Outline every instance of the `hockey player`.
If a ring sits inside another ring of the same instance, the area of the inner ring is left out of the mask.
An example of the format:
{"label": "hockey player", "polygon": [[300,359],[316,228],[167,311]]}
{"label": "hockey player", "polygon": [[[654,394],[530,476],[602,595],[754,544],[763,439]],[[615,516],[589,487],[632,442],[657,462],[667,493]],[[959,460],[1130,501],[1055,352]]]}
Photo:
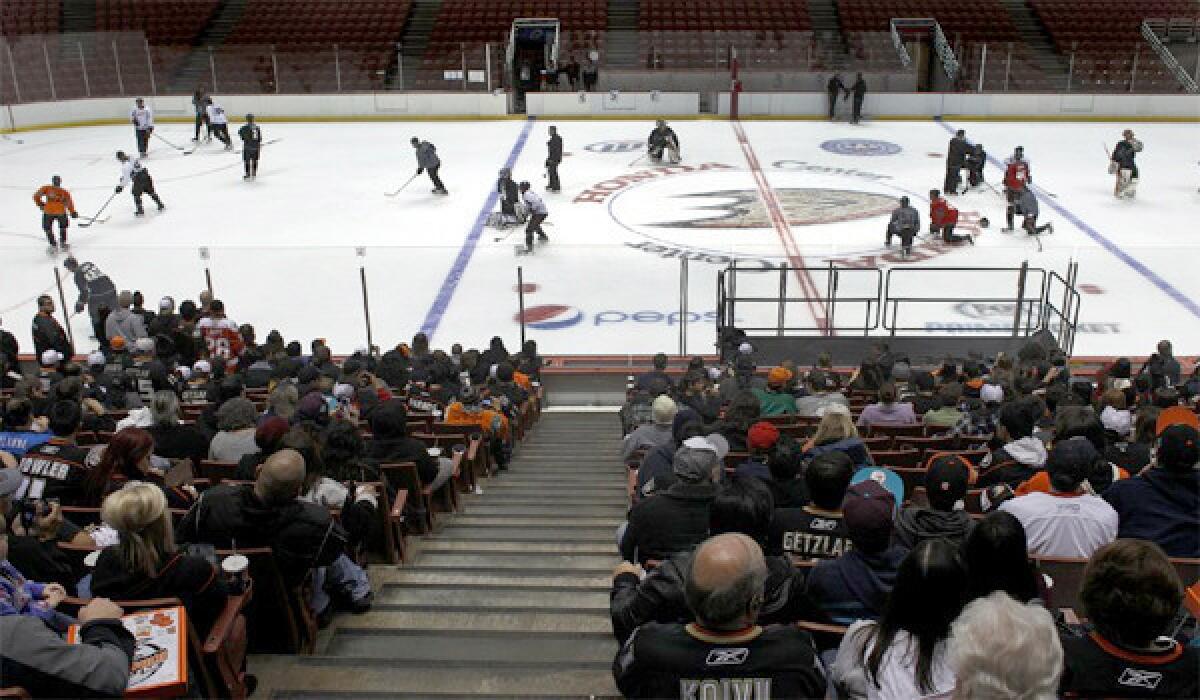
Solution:
{"label": "hockey player", "polygon": [[965,165],[968,172],[968,187],[974,187],[979,186],[985,182],[984,171],[987,160],[987,156],[982,144],[973,144],[971,149],[966,156]]}
{"label": "hockey player", "polygon": [[1005,162],[1005,168],[1004,183],[1006,199],[1008,203],[1006,210],[1006,219],[1007,225],[1003,232],[1012,232],[1014,227],[1015,204],[1032,183],[1032,179],[1029,162],[1024,158],[1023,147],[1019,146],[1014,149],[1014,153]]}
{"label": "hockey player", "polygon": [[262,134],[261,129],[254,120],[254,114],[246,114],[246,123],[239,129],[238,134],[243,143],[244,180],[250,180],[256,178],[262,140]]}
{"label": "hockey player", "polygon": [[146,107],[143,98],[136,98],[135,107],[131,112],[131,122],[135,128],[135,133],[139,155],[143,158],[147,157],[149,139],[154,129],[153,111]]}
{"label": "hockey player", "polygon": [[1114,190],[1114,196],[1118,198],[1124,197],[1131,198],[1135,197],[1139,174],[1135,161],[1136,154],[1143,150],[1143,145],[1141,141],[1135,138],[1132,130],[1126,129],[1123,133],[1123,139],[1116,144],[1112,152],[1109,168],[1109,173],[1117,175]]}
{"label": "hockey player", "polygon": [[520,219],[517,210],[517,205],[520,200],[520,195],[517,183],[512,178],[510,169],[504,168],[499,171],[499,177],[497,183],[497,191],[500,196],[502,222],[506,224],[518,223]]}
{"label": "hockey player", "polygon": [[212,129],[206,109],[207,105],[207,98],[203,89],[197,88],[194,93],[192,98],[192,102],[195,114],[195,130],[192,142],[199,142],[201,126],[203,125],[206,130],[206,135],[205,142],[210,141],[212,136]]}
{"label": "hockey player", "polygon": [[862,108],[867,90],[867,86],[861,72],[857,74],[856,80],[848,92],[852,97],[852,114],[850,124],[858,124],[861,120]]}
{"label": "hockey player", "polygon": [[1041,226],[1037,226],[1037,220],[1039,213],[1039,206],[1036,197],[1028,188],[1021,192],[1016,203],[1017,212],[1023,216],[1022,228],[1030,235],[1037,235],[1043,233],[1053,233],[1052,222]]}
{"label": "hockey player", "polygon": [[116,158],[122,165],[122,173],[120,182],[115,189],[116,194],[122,192],[126,184],[132,182],[132,195],[136,205],[135,216],[144,216],[141,198],[142,194],[148,194],[156,204],[159,211],[165,210],[165,206],[155,191],[152,179],[147,169],[141,164],[139,159],[132,159],[122,151],[116,151]]}
{"label": "hockey player", "polygon": [[111,279],[91,262],[80,263],[73,257],[67,257],[62,265],[73,275],[79,294],[74,307],[76,313],[81,313],[86,307],[94,325],[98,319],[101,306],[107,306],[111,311],[117,308],[117,290]]}
{"label": "hockey player", "polygon": [[920,226],[919,212],[911,206],[908,196],[901,196],[900,201],[900,206],[893,211],[888,225],[885,245],[890,246],[893,235],[901,238],[902,256],[906,258],[911,254],[912,241]]}
{"label": "hockey player", "polygon": [[961,181],[961,169],[965,167],[966,157],[971,145],[966,141],[965,130],[960,129],[948,143],[946,161],[946,171],[943,190],[947,195],[958,194],[958,188]]}
{"label": "hockey player", "polygon": [[956,244],[965,240],[972,245],[974,245],[973,237],[969,235],[963,236],[954,234],[954,229],[958,221],[959,215],[958,210],[949,204],[937,189],[930,191],[930,215],[931,229],[934,234],[941,234],[943,241],[948,244]]}
{"label": "hockey player", "polygon": [[563,154],[563,144],[555,126],[550,126],[548,130],[550,138],[547,143],[548,153],[546,163],[548,182],[547,187],[547,191],[556,193],[561,191],[561,185],[558,173],[558,167],[562,160]]}
{"label": "hockey player", "polygon": [[223,108],[210,97],[206,100],[206,111],[211,124],[212,132],[224,145],[224,150],[232,150],[232,146],[231,139],[228,132],[228,120]]}
{"label": "hockey player", "polygon": [[436,152],[436,147],[430,142],[421,140],[417,137],[412,137],[410,143],[415,150],[418,163],[417,175],[427,171],[430,179],[434,186],[433,193],[447,196],[448,192],[439,176],[441,162]]}
{"label": "hockey player", "polygon": [[533,237],[536,232],[539,242],[548,242],[549,238],[542,229],[541,225],[548,215],[548,211],[541,197],[533,192],[529,183],[524,181],[518,186],[529,215],[525,233],[526,253],[533,253]]}
{"label": "hockey player", "polygon": [[845,85],[838,74],[834,74],[830,78],[826,85],[826,90],[828,97],[829,118],[832,122],[835,117],[836,104],[839,93],[845,93],[848,98],[848,93]]}
{"label": "hockey player", "polygon": [[678,164],[681,160],[679,140],[675,132],[667,124],[665,120],[657,120],[655,129],[652,130],[648,138],[647,149],[650,158],[656,162],[661,162],[665,151],[669,153],[669,162]]}
{"label": "hockey player", "polygon": [[[65,252],[69,250],[69,245],[67,239],[67,230],[69,222],[67,214],[72,218],[78,218],[70,192],[61,187],[61,176],[53,175],[50,185],[45,185],[38,189],[33,196],[33,200],[42,212],[42,227],[49,243],[48,253],[53,254],[60,249]],[[59,225],[59,236],[60,242],[56,242],[53,232],[53,224],[56,220]]]}

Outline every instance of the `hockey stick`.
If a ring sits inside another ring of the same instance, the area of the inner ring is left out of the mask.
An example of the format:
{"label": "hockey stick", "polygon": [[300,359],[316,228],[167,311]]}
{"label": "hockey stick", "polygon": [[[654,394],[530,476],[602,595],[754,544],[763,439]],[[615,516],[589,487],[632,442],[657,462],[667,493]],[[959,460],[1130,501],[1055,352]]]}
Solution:
{"label": "hockey stick", "polygon": [[179,151],[183,151],[186,150],[182,147],[174,144],[158,134],[156,131],[152,131],[151,134],[169,146]]}
{"label": "hockey stick", "polygon": [[627,167],[632,167],[644,158],[646,157],[647,153],[642,153],[636,158],[631,162],[629,163]]}
{"label": "hockey stick", "polygon": [[[279,137],[264,142],[260,145],[268,145],[276,143],[282,140],[283,137]],[[243,153],[244,149],[238,149],[232,152],[238,154]]]}
{"label": "hockey stick", "polygon": [[90,226],[96,223],[102,223],[108,219],[99,219],[100,216],[117,195],[118,193],[114,191],[95,215],[91,217],[86,221],[80,223],[79,225],[81,228]]}
{"label": "hockey stick", "polygon": [[385,193],[385,196],[392,197],[396,196],[406,188],[410,183],[414,181],[419,174],[415,174],[411,177],[404,183],[395,191],[390,193]]}

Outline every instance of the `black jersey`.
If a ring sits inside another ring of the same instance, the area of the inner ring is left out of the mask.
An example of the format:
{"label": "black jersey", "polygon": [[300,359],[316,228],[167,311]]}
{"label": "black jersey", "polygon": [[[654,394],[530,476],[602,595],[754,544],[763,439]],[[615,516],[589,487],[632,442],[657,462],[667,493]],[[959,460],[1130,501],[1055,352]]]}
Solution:
{"label": "black jersey", "polygon": [[256,124],[247,123],[239,129],[238,134],[244,143],[244,150],[258,150],[262,142],[262,132],[260,127]]}
{"label": "black jersey", "polygon": [[1068,697],[1094,698],[1200,698],[1200,649],[1185,647],[1170,639],[1160,638],[1161,650],[1150,652],[1125,650],[1094,632],[1084,637],[1064,636],[1062,640],[1065,666],[1060,685],[1060,693]]}
{"label": "black jersey", "polygon": [[774,555],[789,553],[805,559],[835,559],[852,548],[847,528],[841,516],[822,512],[813,512],[808,508],[784,508],[775,510],[767,541],[767,553]]}
{"label": "black jersey", "polygon": [[18,467],[27,478],[16,493],[16,500],[57,498],[65,505],[79,505],[83,495],[83,487],[87,474],[86,460],[89,450],[66,442],[58,437],[31,449],[21,457]]}
{"label": "black jersey", "polygon": [[173,388],[163,363],[155,359],[148,360],[137,360],[126,370],[127,386],[138,393],[144,403],[149,404],[155,391]]}
{"label": "black jersey", "polygon": [[91,262],[81,262],[74,272],[74,280],[79,292],[78,302],[86,304],[91,297],[102,297],[106,298],[116,294],[115,285],[107,275]]}

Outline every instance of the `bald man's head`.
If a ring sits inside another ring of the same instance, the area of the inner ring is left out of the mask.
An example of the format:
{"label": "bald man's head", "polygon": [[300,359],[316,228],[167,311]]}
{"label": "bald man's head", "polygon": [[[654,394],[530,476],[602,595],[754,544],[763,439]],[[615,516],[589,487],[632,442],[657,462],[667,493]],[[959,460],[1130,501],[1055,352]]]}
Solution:
{"label": "bald man's head", "polygon": [[255,494],[267,505],[281,505],[292,501],[301,494],[306,471],[304,457],[295,449],[282,449],[270,456],[261,466],[255,485]]}
{"label": "bald man's head", "polygon": [[762,594],[767,575],[767,569],[761,548],[752,538],[736,533],[727,533],[710,538],[698,546],[692,558],[685,587],[686,602],[700,624],[708,629],[719,630],[740,629],[754,624],[762,601]]}

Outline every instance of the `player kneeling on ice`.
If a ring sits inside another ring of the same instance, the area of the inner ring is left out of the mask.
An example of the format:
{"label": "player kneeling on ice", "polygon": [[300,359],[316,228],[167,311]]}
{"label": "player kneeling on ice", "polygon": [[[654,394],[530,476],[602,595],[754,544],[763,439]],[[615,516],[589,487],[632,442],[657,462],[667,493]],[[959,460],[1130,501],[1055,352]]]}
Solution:
{"label": "player kneeling on ice", "polygon": [[670,163],[679,163],[681,160],[679,140],[675,132],[667,124],[665,120],[658,120],[655,127],[648,136],[647,150],[651,159],[656,162],[663,162],[664,151],[668,153]]}
{"label": "player kneeling on ice", "polygon": [[517,211],[520,200],[520,194],[517,183],[512,177],[510,169],[504,168],[499,171],[497,190],[500,196],[501,216],[501,223],[506,225],[519,223],[522,219],[521,214]]}
{"label": "player kneeling on ice", "polygon": [[121,193],[127,183],[132,182],[132,195],[136,205],[135,216],[144,216],[141,198],[143,194],[148,194],[156,204],[160,212],[166,207],[155,192],[153,181],[148,170],[141,163],[139,159],[130,157],[122,151],[116,151],[116,158],[122,165],[122,173],[120,182],[115,189],[115,193]]}
{"label": "player kneeling on ice", "polygon": [[915,235],[920,228],[919,212],[911,206],[909,198],[905,196],[900,198],[900,206],[893,211],[887,228],[886,245],[890,247],[893,236],[900,236],[902,249],[902,256],[907,257],[911,252],[912,242]]}
{"label": "player kneeling on ice", "polygon": [[1123,133],[1123,139],[1117,143],[1112,152],[1109,167],[1109,173],[1117,175],[1114,190],[1114,196],[1119,198],[1124,197],[1131,198],[1135,197],[1139,177],[1139,173],[1135,161],[1136,154],[1143,150],[1143,145],[1141,141],[1135,138],[1132,130],[1126,129]]}
{"label": "player kneeling on ice", "polygon": [[548,238],[541,226],[548,215],[548,211],[541,197],[533,192],[529,183],[522,181],[519,186],[529,217],[526,227],[525,237],[526,253],[533,253],[533,237],[536,232],[539,242],[548,242]]}
{"label": "player kneeling on ice", "polygon": [[1029,189],[1024,189],[1016,203],[1016,211],[1023,216],[1022,228],[1030,235],[1037,235],[1043,233],[1053,233],[1052,222],[1041,226],[1037,226],[1037,220],[1039,213],[1039,206],[1036,197]]}
{"label": "player kneeling on ice", "polygon": [[955,244],[965,241],[974,246],[974,241],[972,235],[955,235],[954,230],[959,218],[959,211],[948,203],[937,189],[930,191],[930,214],[931,232],[935,234],[940,233],[944,242],[948,244]]}
{"label": "player kneeling on ice", "polygon": [[[49,243],[49,251],[52,255],[60,249],[64,251],[70,250],[67,240],[67,230],[69,222],[67,214],[68,210],[71,218],[78,218],[70,192],[61,187],[62,180],[60,176],[56,175],[52,177],[51,184],[42,186],[33,196],[34,201],[42,212],[42,227]],[[59,235],[60,243],[56,241],[53,231],[53,224],[56,220],[59,224]]]}

